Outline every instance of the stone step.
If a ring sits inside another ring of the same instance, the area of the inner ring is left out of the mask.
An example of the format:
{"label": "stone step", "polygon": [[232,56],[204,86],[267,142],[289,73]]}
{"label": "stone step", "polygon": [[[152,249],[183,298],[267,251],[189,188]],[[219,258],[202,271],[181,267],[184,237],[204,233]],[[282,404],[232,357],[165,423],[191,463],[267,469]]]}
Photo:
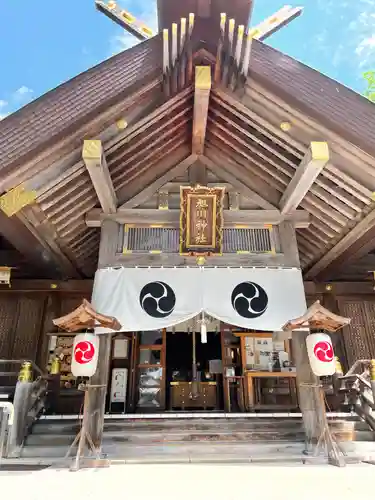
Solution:
{"label": "stone step", "polygon": [[[159,443],[153,444],[135,444],[131,443],[113,444],[109,444],[103,443],[102,453],[112,459],[128,459],[132,457],[151,457],[157,455],[164,455],[169,457],[181,455],[188,456],[189,454],[222,455],[233,457],[237,455],[241,456],[260,455],[276,455],[282,452],[291,455],[300,455],[303,450],[303,443],[287,442],[263,443],[261,442],[253,444],[243,443],[187,443],[177,442],[164,445]],[[38,447],[31,446],[23,448],[21,458],[63,458],[70,447],[56,447],[51,442],[48,446]],[[72,451],[73,457],[76,450],[76,446]]]}
{"label": "stone step", "polygon": [[[280,464],[293,463],[323,464],[327,462],[327,457],[322,453],[316,457],[308,456],[303,454],[304,445],[300,443],[259,443],[251,445],[215,444],[190,443],[189,445],[179,443],[174,445],[170,444],[166,446],[160,445],[149,445],[137,446],[133,445],[123,446],[103,446],[103,456],[107,457],[112,463],[120,462],[129,463],[260,463],[276,463]],[[20,460],[42,464],[52,463],[63,460],[67,451],[51,446],[41,449],[25,449]],[[345,449],[347,463],[357,463],[364,460],[370,460],[374,458],[373,448],[367,447]],[[76,450],[72,450],[73,457]]]}
{"label": "stone step", "polygon": [[[118,429],[124,430],[131,429],[134,431],[143,431],[144,429],[162,432],[166,429],[171,430],[179,430],[183,429],[208,431],[216,428],[230,431],[237,430],[256,430],[260,428],[265,429],[302,429],[302,419],[257,419],[199,419],[147,420],[143,421],[139,420],[115,420],[105,421],[104,429],[108,432],[114,432]],[[59,421],[42,419],[35,424],[32,432],[36,434],[77,433],[82,423],[77,420],[65,420]],[[348,422],[344,420],[329,421],[332,428],[354,428],[358,422]]]}
{"label": "stone step", "polygon": [[[204,431],[190,431],[182,429],[178,431],[170,431],[158,432],[150,431],[136,432],[127,430],[123,431],[105,431],[103,437],[104,443],[134,443],[143,442],[147,443],[174,442],[199,442],[197,441],[210,442],[220,441],[227,442],[275,441],[273,440],[286,441],[293,440],[300,441],[304,441],[304,434],[303,430],[267,430],[261,429],[251,432],[246,431],[238,432],[234,432],[217,429],[216,432]],[[74,440],[74,434],[31,434],[26,441],[26,446],[43,446],[47,443],[52,443],[56,446],[63,445],[68,445]]]}

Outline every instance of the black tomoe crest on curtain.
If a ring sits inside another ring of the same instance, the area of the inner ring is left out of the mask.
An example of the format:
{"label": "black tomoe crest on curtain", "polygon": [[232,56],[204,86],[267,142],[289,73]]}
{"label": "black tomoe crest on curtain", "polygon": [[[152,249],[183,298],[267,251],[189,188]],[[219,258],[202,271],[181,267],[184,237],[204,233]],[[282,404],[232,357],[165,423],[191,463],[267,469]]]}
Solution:
{"label": "black tomoe crest on curtain", "polygon": [[174,309],[176,301],[176,297],[172,288],[164,282],[159,281],[157,282],[151,282],[145,285],[141,290],[139,298],[141,307],[149,316],[156,318],[164,318],[170,315]]}
{"label": "black tomoe crest on curtain", "polygon": [[234,288],[231,297],[231,302],[234,309],[239,315],[245,318],[252,319],[258,318],[266,311],[268,304],[268,297],[264,289],[259,285],[255,283],[247,281],[239,284]]}

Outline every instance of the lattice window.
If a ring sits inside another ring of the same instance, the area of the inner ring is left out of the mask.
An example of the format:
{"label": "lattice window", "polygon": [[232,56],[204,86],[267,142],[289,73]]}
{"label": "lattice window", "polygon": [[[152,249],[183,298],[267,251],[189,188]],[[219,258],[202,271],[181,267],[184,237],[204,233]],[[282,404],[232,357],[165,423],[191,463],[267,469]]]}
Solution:
{"label": "lattice window", "polygon": [[[141,227],[125,226],[123,237],[123,253],[170,253],[175,254],[179,252],[179,228],[153,227]],[[226,228],[223,232],[223,253],[275,253],[274,235],[272,226],[264,228]]]}

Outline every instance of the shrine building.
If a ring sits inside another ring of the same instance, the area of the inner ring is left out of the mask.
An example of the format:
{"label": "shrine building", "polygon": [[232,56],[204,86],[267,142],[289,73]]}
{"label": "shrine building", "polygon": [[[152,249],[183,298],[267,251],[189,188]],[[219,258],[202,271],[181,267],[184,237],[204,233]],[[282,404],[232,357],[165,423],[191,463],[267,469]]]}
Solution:
{"label": "shrine building", "polygon": [[[0,402],[13,403],[18,428],[9,457],[52,460],[64,455],[72,440],[56,447],[38,442],[38,436],[47,435],[53,422],[70,422],[73,438],[83,403],[82,380],[71,373],[75,331],[60,327],[89,313],[99,320],[94,329],[99,339],[99,359],[91,384],[102,387],[90,401],[91,435],[96,447],[106,446],[106,424],[122,436],[130,432],[126,425],[148,425],[164,435],[182,432],[194,441],[185,421],[203,421],[204,437],[238,432],[261,442],[318,442],[322,430],[320,417],[328,418],[335,440],[355,443],[360,428],[370,443],[375,437],[374,401],[369,363],[375,356],[375,107],[369,100],[328,77],[267,45],[267,38],[290,22],[298,23],[300,8],[285,7],[258,26],[251,25],[252,1],[157,0],[159,32],[155,34],[114,2],[95,2],[98,9],[142,41],[68,81],[0,121]],[[318,314],[321,328],[330,333],[338,366],[336,376],[322,378],[324,401],[319,399],[317,378],[311,371],[305,340]],[[38,384],[38,404],[18,410],[17,380]],[[266,421],[275,430],[273,438],[264,431]],[[108,328],[104,318],[116,320],[117,328]],[[353,374],[364,376],[354,387]],[[360,425],[349,419],[354,411]],[[98,14],[98,22],[111,22]],[[362,371],[349,371],[363,363]]]}

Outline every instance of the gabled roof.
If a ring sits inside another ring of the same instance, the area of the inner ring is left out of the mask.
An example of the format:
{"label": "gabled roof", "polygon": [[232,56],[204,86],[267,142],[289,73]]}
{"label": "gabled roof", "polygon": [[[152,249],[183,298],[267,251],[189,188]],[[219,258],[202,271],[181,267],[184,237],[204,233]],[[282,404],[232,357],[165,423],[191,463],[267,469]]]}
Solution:
{"label": "gabled roof", "polygon": [[[0,123],[0,187],[7,190],[22,182],[37,192],[37,205],[24,208],[21,215],[43,241],[42,228],[52,235],[62,255],[55,255],[58,261],[66,259],[83,275],[90,276],[95,270],[99,238],[98,230],[86,227],[85,214],[99,203],[81,156],[83,138],[102,137],[109,169],[117,195],[121,204],[173,167],[164,158],[177,163],[189,155],[191,145],[192,89],[187,89],[163,104],[161,85],[162,46],[160,35],[106,61],[43,96]],[[213,161],[221,161],[270,203],[277,204],[312,139],[330,142],[331,162],[317,179],[301,206],[312,215],[311,228],[298,230],[302,262],[306,268],[317,260],[372,208],[373,175],[375,164],[375,120],[374,105],[354,92],[263,43],[254,40],[249,77],[242,96],[214,87],[211,95],[207,134],[206,155]],[[207,48],[215,56],[215,50],[204,42],[204,32],[197,30],[194,36],[196,48]],[[125,131],[115,127],[116,119],[132,116]],[[290,132],[281,131],[280,125],[283,120],[292,124]]]}
{"label": "gabled roof", "polygon": [[8,172],[10,168],[20,166],[27,155],[36,155],[56,142],[69,135],[76,129],[91,121],[99,114],[103,113],[116,104],[123,102],[125,98],[152,78],[161,78],[161,36],[156,36],[105,61],[50,91],[0,122],[0,179]]}

